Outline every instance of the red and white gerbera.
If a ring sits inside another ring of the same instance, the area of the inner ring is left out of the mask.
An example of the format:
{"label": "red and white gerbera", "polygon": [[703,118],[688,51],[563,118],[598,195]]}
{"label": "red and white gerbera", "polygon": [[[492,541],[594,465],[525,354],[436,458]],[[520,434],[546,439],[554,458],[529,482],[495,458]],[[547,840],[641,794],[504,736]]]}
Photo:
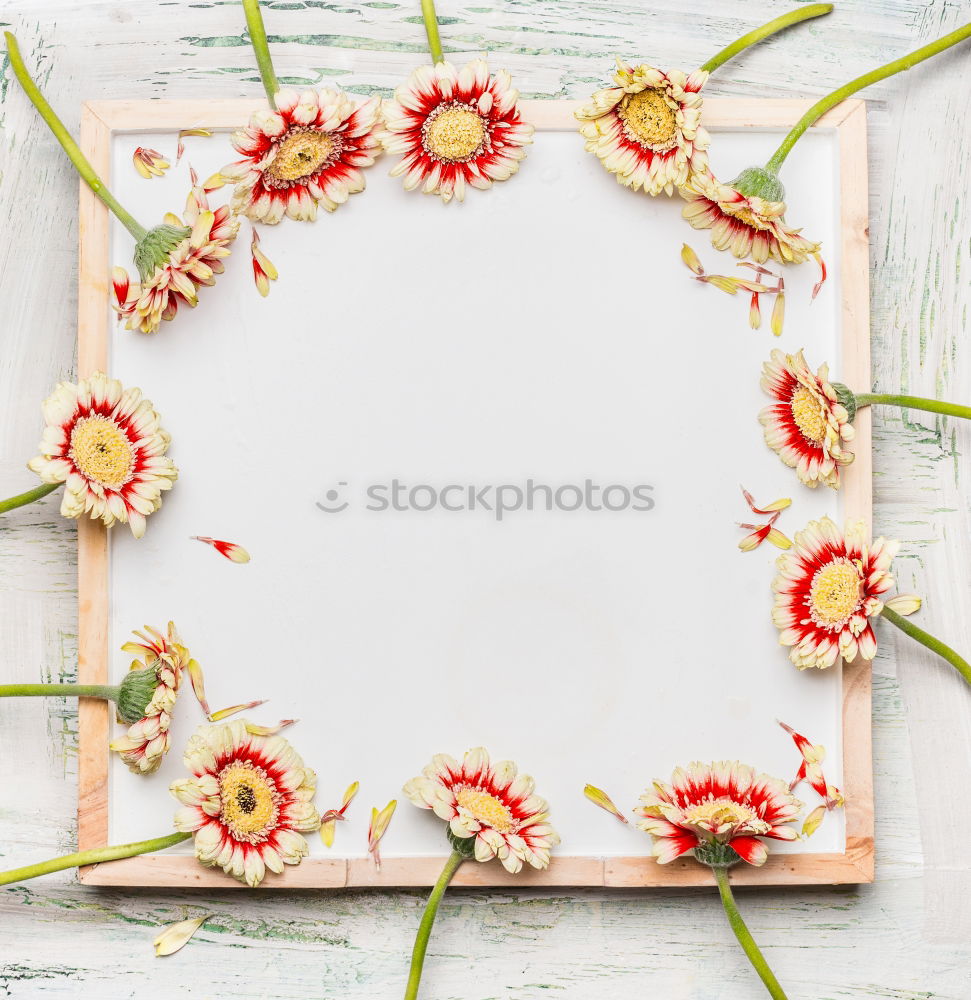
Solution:
{"label": "red and white gerbera", "polygon": [[42,406],[46,424],[40,444],[40,453],[27,464],[45,483],[66,483],[60,513],[75,519],[87,514],[109,526],[116,521],[128,524],[137,539],[145,533],[147,516],[161,507],[161,492],[170,489],[179,474],[173,462],[165,454],[172,438],[160,425],[160,416],[138,388],[124,389],[121,383],[99,372],[75,384],[62,381]]}
{"label": "red and white gerbera", "polygon": [[142,718],[130,725],[125,735],[111,742],[110,749],[118,753],[132,772],[143,774],[152,773],[157,770],[170,746],[169,731],[172,711],[178,695],[183,669],[189,665],[191,658],[188,650],[182,643],[173,623],[168,622],[167,636],[146,625],[145,633],[134,631],[141,642],[129,642],[122,646],[123,651],[133,653],[142,658],[132,661],[130,671],[155,670],[155,686]]}
{"label": "red and white gerbera", "polygon": [[781,201],[768,201],[755,195],[747,196],[731,185],[722,183],[707,169],[695,175],[680,191],[686,202],[682,215],[695,229],[711,229],[711,242],[716,249],[730,252],[739,259],[750,258],[763,265],[770,258],[780,263],[801,263],[811,256],[819,257],[820,244],[802,237],[799,231],[787,226],[784,219],[786,204]]}
{"label": "red and white gerbera", "polygon": [[772,585],[775,596],[772,618],[780,633],[780,643],[790,648],[790,659],[799,669],[831,667],[839,656],[850,662],[858,656],[870,661],[876,653],[877,644],[870,620],[881,613],[884,605],[880,597],[894,585],[890,568],[900,543],[880,538],[871,543],[863,520],[849,522],[844,533],[827,516],[796,533],[793,546],[777,559],[777,575]]}
{"label": "red and white gerbera", "polygon": [[420,776],[411,779],[404,787],[404,793],[416,806],[433,810],[437,816],[449,823],[451,835],[462,840],[474,839],[474,854],[476,861],[485,862],[497,857],[508,872],[519,873],[524,862],[539,870],[549,865],[551,850],[560,839],[548,822],[548,806],[545,800],[535,795],[533,778],[519,774],[516,764],[510,761],[491,762],[485,749],[477,748],[467,752],[461,764],[447,754],[436,755]]}
{"label": "red and white gerbera", "polygon": [[243,158],[221,169],[222,177],[237,182],[232,198],[233,211],[255,222],[278,224],[285,215],[296,220],[315,220],[319,204],[330,212],[366,187],[361,169],[372,165],[380,151],[380,98],[372,98],[359,106],[343,92],[329,89],[303,91],[283,90],[276,95],[276,110],[265,108],[253,114],[248,126],[232,134],[232,144]]}
{"label": "red and white gerbera", "polygon": [[751,767],[735,761],[719,761],[708,764],[697,762],[675,770],[670,783],[655,781],[652,790],[644,793],[635,812],[644,818],[636,824],[655,838],[652,854],[660,864],[668,863],[693,849],[699,849],[700,860],[705,860],[704,853],[728,846],[744,861],[757,866],[767,861],[768,849],[760,837],[791,842],[799,837],[792,825],[798,817],[803,804],[792,795],[786,782],[754,771]]}
{"label": "red and white gerbera", "polygon": [[854,432],[847,409],[840,401],[836,388],[829,381],[828,365],[824,365],[813,375],[801,352],[789,356],[778,350],[773,350],[770,361],[763,364],[761,388],[777,401],[763,408],[759,415],[767,445],[778,454],[784,463],[795,470],[800,481],[813,488],[822,483],[835,489],[839,488],[840,467],[853,462],[853,455],[842,446],[853,440]]}
{"label": "red and white gerbera", "polygon": [[701,125],[702,89],[710,74],[700,69],[688,75],[680,71],[665,72],[647,65],[634,66],[617,58],[616,86],[598,91],[574,114],[581,123],[580,131],[586,140],[586,150],[596,155],[622,185],[654,195],[665,192],[669,195],[707,168],[709,135]]}
{"label": "red and white gerbera", "polygon": [[194,777],[173,782],[171,792],[183,805],[175,814],[176,830],[194,833],[195,855],[204,866],[217,866],[254,888],[261,882],[267,869],[280,875],[286,865],[297,865],[310,851],[303,833],[318,829],[321,821],[313,802],[317,778],[282,736],[265,737],[251,734],[242,720],[226,724],[200,727],[187,745],[183,761]]}
{"label": "red and white gerbera", "polygon": [[125,268],[115,266],[112,273],[113,305],[120,319],[125,319],[127,329],[150,333],[156,332],[162,321],[174,320],[180,303],[194,308],[198,301],[198,287],[215,285],[215,275],[224,272],[223,259],[230,254],[229,246],[237,235],[239,222],[226,205],[210,211],[204,186],[194,185],[187,198],[184,222],[172,213],[166,216],[164,225],[155,228],[137,245],[136,256],[142,281],[133,281]]}
{"label": "red and white gerbera", "polygon": [[404,186],[408,191],[420,187],[424,193],[439,194],[444,202],[464,200],[467,186],[484,190],[516,173],[534,129],[522,120],[517,102],[518,94],[505,70],[490,76],[487,62],[477,58],[460,69],[447,62],[417,68],[384,107],[386,150],[404,155],[391,172],[391,176],[404,176]]}

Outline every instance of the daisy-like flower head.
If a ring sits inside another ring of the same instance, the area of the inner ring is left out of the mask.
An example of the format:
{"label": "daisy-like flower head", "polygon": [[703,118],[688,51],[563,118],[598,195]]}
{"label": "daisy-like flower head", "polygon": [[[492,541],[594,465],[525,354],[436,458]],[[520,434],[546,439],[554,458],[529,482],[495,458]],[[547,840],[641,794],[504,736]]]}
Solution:
{"label": "daisy-like flower head", "polygon": [[[119,753],[129,769],[136,773],[148,774],[157,770],[170,746],[169,731],[172,711],[177,698],[183,669],[189,665],[190,653],[182,643],[173,623],[169,622],[166,636],[146,625],[145,634],[137,631],[133,633],[142,641],[126,643],[121,649],[141,657],[132,662],[128,676],[121,686],[122,694],[118,702],[118,714],[121,721],[132,722],[125,735],[112,742],[110,748]],[[125,697],[126,680],[140,676],[152,678],[148,701],[134,706]]]}
{"label": "daisy-like flower head", "polygon": [[261,882],[267,869],[280,875],[286,865],[297,865],[310,851],[303,833],[318,830],[321,821],[313,802],[317,778],[283,737],[253,735],[242,720],[224,724],[200,727],[187,745],[183,761],[193,777],[172,782],[171,791],[183,806],[175,813],[176,830],[193,833],[196,858],[207,867],[217,866],[254,888]]}
{"label": "daisy-like flower head", "polygon": [[352,194],[365,190],[365,179],[360,169],[371,166],[380,151],[380,98],[373,98],[358,106],[344,93],[330,89],[302,91],[282,90],[276,96],[276,110],[265,108],[253,114],[248,126],[232,134],[232,144],[243,158],[221,169],[222,177],[237,183],[232,197],[233,211],[253,221],[276,225],[286,216],[296,220],[315,220],[319,204],[331,213]]}
{"label": "daisy-like flower head", "polygon": [[616,86],[598,91],[576,114],[588,151],[596,155],[622,185],[654,195],[665,192],[669,195],[707,168],[709,135],[701,125],[702,89],[710,74],[700,69],[687,76],[681,71],[662,71],[647,65],[633,66],[617,58]]}
{"label": "daisy-like flower head", "polygon": [[798,834],[792,825],[798,817],[803,804],[792,795],[786,782],[757,772],[753,768],[735,761],[719,761],[708,764],[697,762],[675,770],[670,783],[655,781],[652,790],[644,792],[635,812],[643,818],[637,825],[655,838],[652,854],[660,864],[668,863],[694,848],[697,860],[710,864],[730,864],[739,858],[756,866],[764,864],[769,854],[763,838],[788,841],[797,840]]}
{"label": "daisy-like flower head", "polygon": [[763,364],[761,388],[777,401],[763,408],[759,415],[767,445],[776,452],[787,466],[794,468],[800,481],[813,489],[822,483],[834,489],[839,489],[840,467],[853,462],[853,454],[842,447],[854,438],[850,412],[841,400],[840,387],[829,382],[828,365],[821,366],[815,375],[808,366],[801,351],[792,356],[774,349],[770,361]]}
{"label": "daisy-like flower head", "polygon": [[404,787],[404,793],[416,806],[433,810],[437,816],[449,823],[450,839],[458,849],[462,842],[473,842],[475,859],[483,863],[497,857],[510,873],[519,873],[524,862],[537,869],[545,869],[549,864],[551,850],[560,839],[548,822],[548,804],[534,793],[534,780],[526,775],[519,775],[517,767],[511,760],[491,763],[486,749],[476,748],[466,753],[461,764],[447,754],[436,755],[420,776],[411,779]]}
{"label": "daisy-like flower head", "polygon": [[141,280],[135,283],[124,268],[115,267],[112,274],[113,304],[120,319],[125,319],[127,329],[150,333],[156,332],[162,322],[174,319],[180,303],[193,307],[198,303],[197,288],[215,284],[215,276],[224,270],[223,260],[230,252],[228,248],[237,235],[239,222],[224,205],[211,212],[204,187],[195,185],[187,198],[184,222],[174,215],[168,215],[164,224],[150,231],[136,248],[135,257]]}
{"label": "daisy-like flower head", "polygon": [[[785,205],[782,186],[762,170],[753,169],[742,173],[732,184],[721,183],[708,168],[695,175],[680,192],[686,201],[682,215],[695,229],[711,229],[711,242],[716,249],[730,251],[737,259],[750,258],[763,265],[770,258],[780,263],[800,263],[819,253],[820,245],[800,235],[800,231],[787,226],[784,219]],[[759,184],[747,183],[749,173],[759,175]],[[749,188],[757,188],[760,193],[752,193]]]}
{"label": "daisy-like flower head", "polygon": [[522,120],[517,102],[518,94],[505,70],[490,76],[487,62],[477,58],[460,69],[447,62],[419,67],[396,91],[394,101],[386,102],[384,110],[386,133],[384,141],[388,152],[405,154],[391,172],[392,176],[403,176],[406,190],[420,187],[424,193],[439,194],[444,202],[464,199],[467,185],[483,190],[517,172],[534,129]]}
{"label": "daisy-like flower head", "polygon": [[166,455],[171,436],[161,428],[159,415],[138,388],[124,389],[121,383],[99,372],[74,384],[62,381],[42,406],[46,424],[39,447],[40,453],[27,464],[46,483],[66,483],[60,511],[66,517],[79,518],[86,513],[110,526],[116,521],[128,523],[136,538],[145,533],[147,516],[161,507],[161,492],[170,489],[178,474],[175,465]]}
{"label": "daisy-like flower head", "polygon": [[859,655],[865,660],[872,660],[878,645],[870,621],[883,610],[881,596],[892,587],[894,580],[889,569],[900,543],[880,538],[871,543],[863,520],[848,523],[844,534],[827,516],[796,533],[793,546],[776,560],[778,572],[773,584],[775,596],[772,618],[780,633],[780,643],[790,648],[790,659],[799,669],[831,667],[839,656],[851,662]]}

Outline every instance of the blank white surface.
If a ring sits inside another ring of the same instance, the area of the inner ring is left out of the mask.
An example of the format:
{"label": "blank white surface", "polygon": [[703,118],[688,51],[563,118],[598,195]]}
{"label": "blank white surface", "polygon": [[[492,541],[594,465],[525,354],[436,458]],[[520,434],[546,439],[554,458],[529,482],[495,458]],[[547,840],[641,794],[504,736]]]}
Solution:
{"label": "blank white surface", "polygon": [[[286,734],[320,776],[318,804],[327,809],[352,779],[363,784],[330,856],[363,855],[370,806],[402,798],[383,845],[386,857],[442,852],[441,821],[408,805],[399,788],[437,752],[459,753],[480,743],[535,775],[569,855],[647,854],[651,838],[618,824],[581,797],[584,782],[599,784],[627,809],[650,781],[693,759],[737,758],[783,778],[793,774],[799,757],[774,719],[784,719],[830,750],[827,777],[841,783],[840,686],[836,671],[798,673],[780,647],[770,617],[773,548],[739,554],[737,520],[750,520],[738,483],[762,499],[795,498],[777,525],[790,536],[812,517],[840,515],[832,492],[804,490],[761,441],[759,369],[773,347],[806,348],[809,363],[839,362],[836,141],[832,133],[807,134],[787,163],[791,222],[823,241],[832,278],[810,307],[813,265],[787,270],[787,327],[782,339],[746,328],[747,302],[693,282],[677,253],[686,240],[711,270],[733,274],[734,262],[680,220],[680,201],[633,196],[606,174],[575,133],[540,132],[518,176],[458,206],[402,191],[386,157],[368,171],[368,190],[314,225],[261,227],[262,247],[282,273],[266,301],[252,287],[246,223],[218,284],[153,338],[112,327],[112,374],[143,389],[162,414],[182,476],[140,542],[113,531],[111,638],[116,678],[129,664],[118,648],[133,627],[173,620],[205,669],[213,708],[261,696],[273,699],[254,718],[302,717]],[[396,478],[412,483],[652,483],[657,508],[647,513],[512,513],[501,523],[477,513],[367,513],[361,501],[366,485]],[[111,181],[118,197],[149,225],[184,202],[189,161],[204,178],[234,157],[226,136],[187,140],[188,156],[162,180],[146,182],[130,166],[135,144],[174,153],[175,135],[117,136]],[[175,805],[160,790],[183,772],[179,750],[201,717],[186,679],[173,730],[173,749],[158,776],[145,781],[112,764],[112,841],[139,839],[167,826]],[[777,133],[720,134],[714,168],[724,178],[768,157]],[[236,567],[188,536],[195,533],[238,541],[254,558]],[[799,851],[842,851],[841,818],[831,817]],[[314,506],[339,481],[352,506],[329,516]],[[114,261],[130,263],[131,238],[115,227]]]}

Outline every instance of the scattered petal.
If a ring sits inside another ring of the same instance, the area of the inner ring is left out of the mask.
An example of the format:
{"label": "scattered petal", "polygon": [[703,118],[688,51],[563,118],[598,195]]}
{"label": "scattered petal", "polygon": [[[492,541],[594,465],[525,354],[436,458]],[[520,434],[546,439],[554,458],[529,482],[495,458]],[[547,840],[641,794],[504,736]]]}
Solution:
{"label": "scattered petal", "polygon": [[254,226],[252,233],[252,240],[251,244],[252,264],[255,284],[260,294],[265,297],[269,294],[270,288],[269,282],[277,280],[279,271],[258,247],[260,238]]}
{"label": "scattered petal", "polygon": [[767,505],[761,506],[756,505],[753,495],[743,487],[740,488],[746,501],[753,513],[764,516],[779,512],[791,506],[792,502],[791,498],[780,498]]}
{"label": "scattered petal", "polygon": [[267,699],[262,699],[243,704],[239,704],[210,713],[208,713],[209,721],[214,722],[218,722],[222,720],[245,711],[258,707],[266,703]]}
{"label": "scattered petal", "polygon": [[807,816],[803,824],[801,833],[804,838],[807,838],[814,834],[821,824],[823,819],[826,815],[827,809],[825,805],[819,805]]}
{"label": "scattered petal", "polygon": [[[247,732],[251,735],[265,737],[274,736],[284,729],[294,724],[300,720],[297,719],[286,719],[280,721],[274,725],[268,726],[257,724],[244,720],[244,724]],[[253,707],[257,706],[266,702],[253,702]],[[214,715],[211,721],[217,721]]]}
{"label": "scattered petal", "polygon": [[777,337],[781,335],[783,329],[785,305],[784,288],[783,279],[780,278],[780,290],[776,297],[771,317],[770,326],[773,334]]}
{"label": "scattered petal", "polygon": [[230,182],[222,173],[216,172],[204,181],[202,185],[204,192],[208,194],[223,187]]}
{"label": "scattered petal", "polygon": [[584,788],[584,795],[592,802],[599,807],[609,812],[626,825],[629,821],[605,792],[591,784],[586,784]]}
{"label": "scattered petal", "polygon": [[[768,536],[773,529],[769,523],[758,528],[750,534],[743,538],[738,544],[739,549],[744,552],[751,551],[757,548]],[[747,525],[739,525],[748,528],[753,526]]]}
{"label": "scattered petal", "polygon": [[737,293],[741,279],[726,276],[714,275],[706,275],[704,276],[699,276],[696,280],[712,284],[715,287],[729,294],[734,295]]}
{"label": "scattered petal", "polygon": [[249,554],[243,547],[238,544],[219,540],[205,536],[190,536],[192,540],[197,540],[213,547],[217,551],[232,562],[241,564],[248,563],[251,558]]}
{"label": "scattered petal", "polygon": [[336,823],[347,819],[344,814],[350,803],[356,795],[361,784],[355,780],[345,791],[340,809],[328,810],[321,817],[322,821],[320,831],[321,840],[328,849],[333,845],[336,827]]}
{"label": "scattered petal", "polygon": [[[827,809],[837,808],[837,804],[842,804],[842,798],[837,789],[832,789],[836,794],[832,795],[824,777],[821,766],[826,754],[825,747],[813,744],[805,737],[780,720],[779,725],[791,736],[803,759],[795,778],[790,785],[791,791],[803,780],[807,781],[824,800]],[[839,795],[839,803],[836,802]]]}
{"label": "scattered petal", "polygon": [[196,660],[193,659],[188,663],[187,668],[194,693],[207,718],[211,718],[211,711],[206,696],[203,671],[201,667]]}
{"label": "scattered petal", "polygon": [[694,274],[699,276],[704,275],[705,272],[700,260],[694,250],[688,244],[684,243],[681,250],[681,258],[686,265]]}
{"label": "scattered petal", "polygon": [[761,324],[761,311],[758,293],[753,293],[750,301],[749,322],[750,328],[756,330],[760,328]]}
{"label": "scattered petal", "polygon": [[144,178],[161,177],[170,165],[161,153],[152,149],[137,146],[133,154],[133,164],[137,172]]}
{"label": "scattered petal", "polygon": [[372,808],[371,822],[368,833],[368,851],[372,856],[376,868],[380,871],[381,865],[379,846],[397,806],[397,800],[391,800],[383,810]]}
{"label": "scattered petal", "polygon": [[778,279],[780,275],[758,264],[746,261],[736,263],[738,267],[743,267],[751,269],[761,276],[770,276]]}
{"label": "scattered petal", "polygon": [[191,938],[198,929],[213,915],[206,914],[201,917],[183,920],[168,926],[154,939],[153,943],[156,957],[162,957],[171,955],[179,951]]}
{"label": "scattered petal", "polygon": [[792,544],[791,540],[779,530],[770,525],[767,540],[772,544],[778,548],[784,550],[791,548]]}
{"label": "scattered petal", "polygon": [[814,254],[814,256],[820,266],[821,274],[819,281],[814,286],[811,297],[811,300],[815,299],[820,290],[827,279],[827,270],[825,262],[818,252]]}
{"label": "scattered petal", "polygon": [[918,611],[922,605],[922,598],[914,594],[898,594],[885,602],[885,607],[903,616],[908,616]]}
{"label": "scattered petal", "polygon": [[197,128],[182,129],[178,134],[178,141],[176,163],[177,165],[184,154],[184,138],[190,136],[210,137],[213,133],[205,129]]}

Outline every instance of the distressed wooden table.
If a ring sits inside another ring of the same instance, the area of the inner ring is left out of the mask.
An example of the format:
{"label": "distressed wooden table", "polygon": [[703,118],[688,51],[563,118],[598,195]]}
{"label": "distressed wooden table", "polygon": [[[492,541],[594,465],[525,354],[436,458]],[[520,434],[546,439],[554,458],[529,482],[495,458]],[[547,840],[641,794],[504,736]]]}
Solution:
{"label": "distressed wooden table", "polygon": [[[967,999],[971,993],[971,692],[953,672],[891,629],[883,629],[875,670],[874,725],[878,847],[877,884],[857,889],[739,892],[750,925],[791,998]],[[66,874],[0,890],[0,990],[5,997],[173,997],[395,998],[400,995],[424,893],[144,893],[83,890]],[[971,239],[967,170],[971,147],[966,111],[971,85],[971,56],[967,46],[868,90],[874,387],[966,401],[970,398]],[[677,1000],[736,1000],[764,994],[734,942],[714,892],[449,893],[426,963],[424,995],[430,998],[637,998],[654,994]],[[32,484],[23,466],[40,438],[39,404],[56,380],[73,375],[76,302],[77,181],[61,152],[6,72],[0,106],[0,262],[0,493],[5,496]],[[1,0],[0,23],[12,27],[53,104],[76,130],[82,98],[256,96],[261,88],[238,4],[212,0]],[[480,4],[440,0],[445,47],[459,59],[487,51],[510,69],[524,96],[581,98],[602,84],[617,53],[690,69],[744,30],[791,7],[789,0],[652,0],[485,0]],[[967,653],[971,647],[971,505],[969,501],[971,428],[961,422],[883,410],[875,414],[875,529],[904,543],[896,565],[900,588],[926,596],[921,623]],[[813,96],[967,22],[971,6],[960,0],[843,0],[830,18],[750,51],[712,78],[711,95]],[[0,524],[0,659],[4,681],[73,680],[76,660],[75,529],[56,513],[57,496],[3,518]],[[388,94],[426,52],[417,2],[280,0],[265,11],[278,72],[284,82]],[[76,716],[73,703],[39,700],[0,705],[0,867],[12,867],[70,851],[75,844]],[[150,942],[161,924],[205,911],[215,915],[182,954],[155,960]]]}

